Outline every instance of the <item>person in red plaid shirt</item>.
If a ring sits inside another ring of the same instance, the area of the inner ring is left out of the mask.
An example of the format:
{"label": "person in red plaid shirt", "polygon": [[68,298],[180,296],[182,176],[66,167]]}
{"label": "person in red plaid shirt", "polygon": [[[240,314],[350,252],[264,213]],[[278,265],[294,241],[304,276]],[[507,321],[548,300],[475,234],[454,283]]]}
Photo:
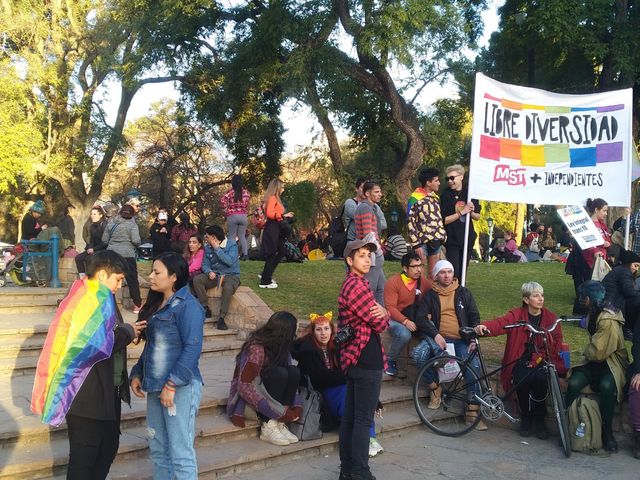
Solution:
{"label": "person in red plaid shirt", "polygon": [[246,232],[248,224],[247,215],[250,198],[250,193],[243,185],[243,180],[241,175],[236,174],[232,178],[231,183],[232,187],[226,194],[221,197],[220,201],[227,218],[227,229],[229,238],[236,239],[241,251],[241,260],[248,260],[248,248],[246,238]]}
{"label": "person in red plaid shirt", "polygon": [[349,271],[342,285],[338,300],[339,328],[350,325],[354,331],[354,337],[340,346],[340,366],[347,378],[347,385],[344,412],[341,422],[339,436],[339,449],[341,465],[339,480],[376,480],[370,471],[368,463],[369,443],[369,432],[378,403],[385,360],[380,335],[388,326],[390,318],[389,314],[384,307],[377,303],[364,276],[371,268],[371,253],[376,251],[377,246],[365,240],[355,240],[346,244],[344,255]]}

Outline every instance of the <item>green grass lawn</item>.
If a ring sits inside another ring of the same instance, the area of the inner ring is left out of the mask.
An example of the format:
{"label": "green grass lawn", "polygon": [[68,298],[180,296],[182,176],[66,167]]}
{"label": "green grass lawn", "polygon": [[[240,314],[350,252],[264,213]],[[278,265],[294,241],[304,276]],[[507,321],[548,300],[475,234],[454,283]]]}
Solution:
{"label": "green grass lawn", "polygon": [[[525,281],[537,281],[545,288],[545,306],[559,315],[571,313],[574,296],[572,278],[564,273],[564,265],[559,263],[538,263],[502,264],[473,263],[469,265],[467,285],[475,297],[482,319],[487,320],[494,318],[521,304],[520,287]],[[258,275],[262,270],[263,262],[248,261],[241,263],[241,284],[251,287],[273,310],[288,310],[295,314],[299,320],[307,320],[310,313],[322,313],[332,311],[337,315],[337,298],[345,273],[343,261],[326,261],[280,264],[274,274],[280,287],[272,290],[258,288]],[[564,339],[571,346],[572,362],[577,361],[587,339],[586,331],[572,324],[564,324],[563,329]],[[486,355],[495,360],[501,358],[504,342],[504,337],[484,339],[483,344]],[[388,277],[401,271],[399,262],[385,262],[385,272]]]}

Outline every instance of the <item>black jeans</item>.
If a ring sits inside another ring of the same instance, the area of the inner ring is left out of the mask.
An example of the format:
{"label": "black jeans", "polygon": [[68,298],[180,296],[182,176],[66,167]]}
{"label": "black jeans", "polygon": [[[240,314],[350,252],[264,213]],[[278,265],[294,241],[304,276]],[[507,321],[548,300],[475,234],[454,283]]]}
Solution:
{"label": "black jeans", "polygon": [[137,264],[135,258],[125,258],[128,266],[128,270],[125,276],[130,295],[133,302],[136,306],[141,306],[142,303],[138,278]]}
{"label": "black jeans", "polygon": [[86,251],[81,253],[80,253],[74,258],[78,274],[79,273],[86,273],[86,264],[90,257],[90,256]]}
{"label": "black jeans", "polygon": [[[462,277],[461,272],[462,272],[463,254],[463,246],[450,246],[445,244],[446,252],[446,257],[449,262],[453,265],[454,271],[454,276],[459,279],[463,278]],[[469,249],[467,253],[470,258],[471,249]]]}
{"label": "black jeans", "polygon": [[273,253],[265,257],[265,264],[261,276],[260,284],[267,285],[271,283],[273,274],[279,264],[281,259],[284,255],[284,241],[279,241],[277,250]]}
{"label": "black jeans", "polygon": [[[288,406],[292,405],[300,382],[300,372],[297,366],[290,365],[288,366],[280,366],[266,369],[261,372],[261,378],[265,388],[271,397],[283,405]],[[270,420],[266,418],[260,417],[264,420]]]}
{"label": "black jeans", "polygon": [[370,473],[368,460],[370,429],[373,424],[375,411],[378,404],[382,378],[382,370],[369,370],[351,366],[347,374],[347,383],[344,412],[340,425],[339,438],[339,450],[341,465],[341,471],[346,474],[356,474],[366,477]]}
{"label": "black jeans", "polygon": [[526,367],[525,362],[518,362],[514,365],[513,374],[513,384],[518,385],[527,375],[531,374],[524,382],[517,387],[516,392],[520,410],[523,417],[545,418],[547,412],[545,403],[548,389],[548,385],[547,376],[544,369],[537,367],[534,372],[530,374],[532,369]]}
{"label": "black jeans", "polygon": [[102,480],[106,478],[119,447],[120,423],[120,398],[116,397],[116,420],[109,421],[92,419],[70,414],[66,416],[69,444],[69,461],[67,469],[67,480]]}

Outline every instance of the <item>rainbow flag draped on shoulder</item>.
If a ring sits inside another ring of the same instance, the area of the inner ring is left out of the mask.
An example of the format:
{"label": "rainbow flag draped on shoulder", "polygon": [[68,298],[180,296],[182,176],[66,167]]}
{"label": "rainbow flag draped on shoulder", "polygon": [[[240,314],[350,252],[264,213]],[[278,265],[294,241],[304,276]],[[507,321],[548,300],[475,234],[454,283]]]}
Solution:
{"label": "rainbow flag draped on shoulder", "polygon": [[111,356],[114,343],[114,329],[116,322],[116,306],[112,292],[98,281],[85,279],[75,281],[69,293],[61,303],[49,328],[46,340],[38,361],[31,402],[31,410],[35,413],[40,414],[43,422],[55,426],[62,423],[76,395],[94,364]]}

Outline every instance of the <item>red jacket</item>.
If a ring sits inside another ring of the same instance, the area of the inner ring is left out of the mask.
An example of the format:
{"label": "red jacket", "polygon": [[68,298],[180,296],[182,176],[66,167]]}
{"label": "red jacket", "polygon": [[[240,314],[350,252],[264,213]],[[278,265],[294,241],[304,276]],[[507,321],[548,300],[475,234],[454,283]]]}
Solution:
{"label": "red jacket", "polygon": [[[528,322],[528,307],[520,307],[512,310],[503,316],[483,323],[491,332],[489,336],[507,335],[505,350],[502,361],[503,366],[521,358],[525,351],[530,335],[529,330],[523,327],[505,330],[504,326],[514,324],[521,321]],[[549,337],[548,342],[551,358],[561,376],[566,373],[566,367],[559,355],[560,345],[563,341],[561,325],[558,325]],[[508,392],[512,387],[512,371],[515,363],[501,370],[501,380],[504,391]],[[553,325],[557,317],[554,313],[543,307],[540,327],[547,328]],[[543,352],[543,345],[542,338],[538,337],[535,342],[538,348]]]}

